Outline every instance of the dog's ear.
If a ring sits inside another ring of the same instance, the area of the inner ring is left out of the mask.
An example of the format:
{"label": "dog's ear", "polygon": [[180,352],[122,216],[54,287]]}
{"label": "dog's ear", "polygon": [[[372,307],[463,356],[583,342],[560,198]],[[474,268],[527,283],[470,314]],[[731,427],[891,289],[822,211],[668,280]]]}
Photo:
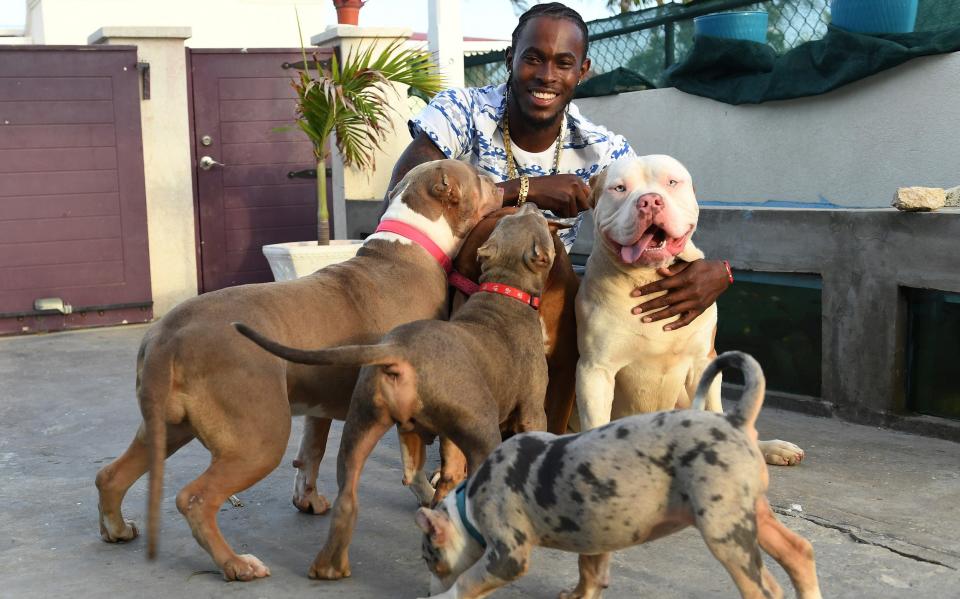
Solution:
{"label": "dog's ear", "polygon": [[606,168],[590,178],[589,183],[590,193],[588,197],[588,202],[591,208],[595,208],[598,200],[604,189],[606,176]]}
{"label": "dog's ear", "polygon": [[429,192],[433,197],[441,201],[442,205],[455,205],[459,204],[462,196],[462,191],[459,182],[456,177],[451,175],[444,166],[438,165],[435,172],[435,176]]}
{"label": "dog's ear", "polygon": [[482,264],[488,259],[494,258],[497,256],[499,249],[499,244],[493,234],[486,240],[487,241],[477,249],[477,259],[480,264]]}
{"label": "dog's ear", "polygon": [[415,519],[418,526],[425,534],[429,535],[432,543],[437,546],[442,546],[446,540],[446,533],[442,522],[443,516],[437,511],[427,508],[419,508],[416,513]]}

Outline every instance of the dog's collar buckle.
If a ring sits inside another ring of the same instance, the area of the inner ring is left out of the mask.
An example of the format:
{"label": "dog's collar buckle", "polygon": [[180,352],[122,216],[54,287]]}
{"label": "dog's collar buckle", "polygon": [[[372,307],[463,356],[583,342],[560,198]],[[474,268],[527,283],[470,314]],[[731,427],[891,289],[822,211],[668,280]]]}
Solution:
{"label": "dog's collar buckle", "polygon": [[532,295],[514,287],[500,283],[485,282],[480,285],[479,291],[497,293],[520,301],[532,307],[533,309],[538,310],[540,303],[540,297]]}
{"label": "dog's collar buckle", "polygon": [[456,505],[460,519],[469,535],[483,548],[485,549],[487,545],[486,541],[477,529],[472,525],[466,512],[466,485],[468,481],[466,480],[456,487],[455,493]]}
{"label": "dog's collar buckle", "polygon": [[452,271],[453,267],[451,258],[435,243],[426,235],[418,229],[402,221],[391,219],[383,219],[374,232],[384,232],[393,233],[409,239],[422,247],[426,250],[434,257],[448,275]]}

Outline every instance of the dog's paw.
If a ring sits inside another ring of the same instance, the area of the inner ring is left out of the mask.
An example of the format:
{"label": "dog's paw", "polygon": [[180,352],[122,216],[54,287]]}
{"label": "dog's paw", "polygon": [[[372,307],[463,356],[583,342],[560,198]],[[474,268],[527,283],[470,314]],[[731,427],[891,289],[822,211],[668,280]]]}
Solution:
{"label": "dog's paw", "polygon": [[293,494],[292,503],[300,512],[308,514],[321,515],[329,511],[331,505],[325,496],[319,494],[316,489],[312,489],[309,493],[302,495]]}
{"label": "dog's paw", "polygon": [[591,590],[581,590],[579,587],[566,591],[559,592],[558,599],[601,599],[602,595],[602,588],[599,588]]}
{"label": "dog's paw", "polygon": [[319,494],[315,485],[308,482],[304,466],[297,459],[293,464],[298,470],[295,480],[292,501],[293,504],[300,512],[309,514],[320,515],[324,514],[330,509],[331,505],[325,496]]}
{"label": "dog's paw", "polygon": [[780,440],[759,441],[759,446],[767,464],[771,465],[786,466],[791,466],[799,464],[805,456],[804,450],[792,443]]}
{"label": "dog's paw", "polygon": [[349,562],[345,557],[342,561],[343,563],[339,565],[335,565],[330,561],[324,557],[318,556],[311,566],[308,574],[310,579],[336,580],[352,576],[351,573]]}
{"label": "dog's paw", "polygon": [[436,491],[434,487],[430,482],[424,472],[420,469],[414,476],[408,485],[411,491],[416,497],[420,507],[428,507],[432,500]]}
{"label": "dog's paw", "polygon": [[230,559],[222,565],[223,576],[226,581],[247,581],[270,576],[270,571],[256,556],[249,554],[243,554]]}
{"label": "dog's paw", "polygon": [[101,517],[100,526],[100,531],[101,537],[105,542],[112,543],[117,543],[130,541],[136,538],[139,534],[138,528],[132,520],[122,520],[123,526],[117,530],[110,530],[113,528]]}

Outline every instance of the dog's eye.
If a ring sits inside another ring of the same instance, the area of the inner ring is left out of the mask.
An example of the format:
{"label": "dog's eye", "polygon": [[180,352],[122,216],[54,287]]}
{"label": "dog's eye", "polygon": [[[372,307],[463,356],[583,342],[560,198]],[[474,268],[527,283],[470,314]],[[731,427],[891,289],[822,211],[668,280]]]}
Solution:
{"label": "dog's eye", "polygon": [[672,187],[676,187],[679,183],[680,182],[674,179],[670,179],[668,183],[669,186]]}
{"label": "dog's eye", "polygon": [[619,184],[611,188],[613,189],[613,190],[621,193],[626,191],[626,187],[622,184]]}

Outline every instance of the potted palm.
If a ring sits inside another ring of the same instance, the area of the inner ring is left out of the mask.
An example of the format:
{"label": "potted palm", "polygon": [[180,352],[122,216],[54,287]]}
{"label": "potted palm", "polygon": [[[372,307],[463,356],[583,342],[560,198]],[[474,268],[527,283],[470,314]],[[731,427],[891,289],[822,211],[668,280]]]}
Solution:
{"label": "potted palm", "polygon": [[[318,234],[316,243],[274,244],[263,248],[276,280],[285,280],[308,274],[328,263],[348,259],[356,252],[358,244],[330,245],[330,217],[327,202],[325,167],[331,135],[345,167],[372,170],[375,166],[375,151],[392,131],[390,98],[397,94],[392,84],[405,84],[416,93],[432,96],[442,89],[442,79],[430,54],[422,50],[406,47],[401,39],[376,52],[373,46],[351,50],[341,61],[334,55],[327,61],[320,61],[316,55],[313,62],[308,62],[305,49],[303,65],[292,84],[297,94],[296,124],[308,137],[313,145],[318,175],[317,196]],[[330,255],[331,260],[324,257],[305,266],[293,265],[289,255],[298,246],[314,254]],[[327,251],[316,246],[327,246]]]}

